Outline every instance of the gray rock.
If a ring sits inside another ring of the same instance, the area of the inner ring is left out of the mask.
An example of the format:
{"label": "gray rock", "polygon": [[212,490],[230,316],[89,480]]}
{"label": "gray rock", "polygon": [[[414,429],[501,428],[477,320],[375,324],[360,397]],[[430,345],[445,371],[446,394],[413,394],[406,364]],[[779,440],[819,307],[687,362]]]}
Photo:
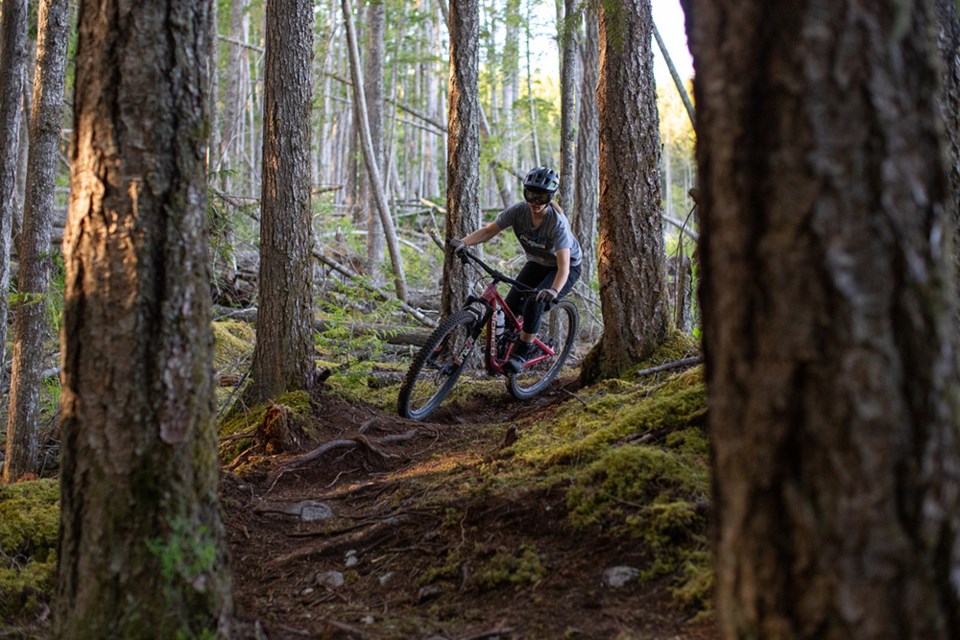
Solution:
{"label": "gray rock", "polygon": [[607,569],[603,572],[602,581],[605,586],[616,589],[622,587],[629,582],[637,578],[640,574],[640,570],[633,567],[625,566],[615,566]]}
{"label": "gray rock", "polygon": [[315,580],[317,585],[333,589],[341,587],[344,583],[344,575],[338,571],[326,571],[317,573]]}
{"label": "gray rock", "polygon": [[299,517],[304,521],[311,521],[322,520],[330,518],[334,515],[332,509],[324,503],[313,500],[306,500],[291,505],[285,509],[285,512]]}
{"label": "gray rock", "polygon": [[345,558],[345,566],[349,568],[354,566],[358,564],[359,560],[356,554],[357,554],[356,550],[350,550],[346,551]]}

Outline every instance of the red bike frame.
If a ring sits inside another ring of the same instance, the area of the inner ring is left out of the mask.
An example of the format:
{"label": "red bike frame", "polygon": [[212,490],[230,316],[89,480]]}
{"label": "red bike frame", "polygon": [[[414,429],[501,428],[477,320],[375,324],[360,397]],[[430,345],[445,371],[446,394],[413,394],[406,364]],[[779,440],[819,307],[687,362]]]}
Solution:
{"label": "red bike frame", "polygon": [[[515,329],[518,337],[523,325],[523,319],[515,316],[497,289],[499,278],[495,277],[488,285],[479,298],[472,296],[468,299],[468,307],[470,302],[482,300],[488,309],[483,324],[486,329],[485,349],[486,353],[486,365],[489,372],[497,374],[504,374],[503,366],[510,358],[515,348],[516,342],[511,342],[508,346],[503,358],[498,358],[497,347],[495,340],[494,318],[497,310],[502,309],[505,315],[504,332],[511,328]],[[536,336],[533,343],[541,349],[541,355],[531,358],[525,363],[524,368],[531,367],[555,355],[555,351]]]}

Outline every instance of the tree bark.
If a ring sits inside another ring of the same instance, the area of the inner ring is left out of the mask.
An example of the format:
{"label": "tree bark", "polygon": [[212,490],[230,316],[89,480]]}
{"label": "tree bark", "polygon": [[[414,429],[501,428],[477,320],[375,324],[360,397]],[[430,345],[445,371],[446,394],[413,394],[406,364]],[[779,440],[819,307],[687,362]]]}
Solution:
{"label": "tree bark", "polygon": [[230,610],[230,581],[217,498],[218,471],[214,417],[209,277],[206,252],[205,112],[208,5],[190,0],[157,0],[147,3],[84,0],[80,3],[70,204],[64,247],[66,282],[63,332],[61,423],[61,503],[55,631],[57,638],[141,638],[206,637],[225,632]]}
{"label": "tree bark", "polygon": [[560,27],[558,34],[561,54],[561,116],[560,149],[561,161],[558,199],[562,207],[569,208],[574,201],[575,179],[575,169],[577,106],[577,39],[578,29],[577,8],[578,0],[564,0],[564,19],[559,23]]}
{"label": "tree bark", "polygon": [[[479,8],[477,0],[464,0],[452,3],[449,13],[450,55],[450,81],[448,95],[447,202],[446,239],[461,238],[479,227],[481,220],[479,197],[480,154],[479,135],[480,108],[478,87],[479,75]],[[448,247],[446,251],[442,284],[441,316],[446,317],[461,306],[469,290],[468,276],[459,260]]]}
{"label": "tree bark", "polygon": [[14,310],[14,341],[7,437],[7,453],[3,479],[8,483],[36,470],[38,455],[38,426],[40,419],[40,395],[44,363],[41,357],[48,310],[48,286],[53,260],[50,248],[56,177],[57,157],[63,111],[69,11],[69,0],[40,0],[38,20],[38,52],[34,82],[29,155],[22,237],[19,254],[18,290],[21,300]]}
{"label": "tree bark", "polygon": [[599,55],[598,16],[597,7],[589,6],[584,13],[584,40],[580,46],[582,75],[579,115],[578,140],[576,151],[576,187],[574,192],[573,227],[583,253],[581,279],[583,286],[590,287],[596,273],[597,263],[597,230],[599,183],[599,127],[596,91],[599,76],[598,59]]}
{"label": "tree bark", "polygon": [[[364,77],[364,89],[371,142],[378,167],[385,167],[384,140],[384,69],[385,47],[385,8],[383,0],[370,0],[367,10],[367,44]],[[377,286],[381,283],[381,264],[384,258],[385,237],[383,228],[377,208],[373,180],[367,180],[367,272]]]}
{"label": "tree bark", "polygon": [[9,290],[11,231],[17,207],[17,180],[18,152],[27,48],[27,0],[3,0],[0,21],[0,104],[0,185],[0,292],[4,292],[0,297],[0,387],[3,386],[3,375],[6,352],[6,330],[8,318],[8,297],[5,292]]}
{"label": "tree bark", "polygon": [[946,131],[951,162],[949,173],[951,189],[950,208],[955,236],[954,245],[955,268],[960,272],[960,17],[954,0],[934,0],[935,12],[938,29],[938,45],[943,64],[941,108]]}
{"label": "tree bark", "polygon": [[665,278],[665,263],[661,210],[660,144],[651,41],[652,22],[650,0],[629,0],[622,3],[603,4],[600,18],[600,74],[597,95],[599,115],[599,283],[604,323],[603,336],[582,370],[584,382],[619,375],[651,355],[666,337],[670,327],[669,294]]}
{"label": "tree bark", "polygon": [[960,560],[958,406],[954,273],[952,267],[948,177],[939,118],[939,69],[936,64],[929,2],[798,2],[784,8],[759,0],[699,1],[691,41],[696,69],[703,313],[715,514],[714,540],[718,624],[721,638],[874,638],[938,640],[960,638],[960,599],[956,577]]}
{"label": "tree bark", "polygon": [[313,4],[304,0],[271,0],[267,3],[264,89],[263,166],[262,173],[259,287],[260,315],[252,364],[252,380],[244,395],[249,404],[259,404],[286,391],[311,388],[314,376],[312,259],[313,240],[309,159],[313,45]]}

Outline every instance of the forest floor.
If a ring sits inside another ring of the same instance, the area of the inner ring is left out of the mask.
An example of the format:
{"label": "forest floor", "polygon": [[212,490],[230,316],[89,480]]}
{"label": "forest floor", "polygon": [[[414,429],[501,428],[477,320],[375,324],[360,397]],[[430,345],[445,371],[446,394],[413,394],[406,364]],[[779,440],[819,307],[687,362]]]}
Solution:
{"label": "forest floor", "polygon": [[[295,401],[270,405],[257,420],[255,443],[228,465],[220,489],[231,550],[238,638],[366,638],[470,639],[521,638],[704,639],[716,637],[711,615],[701,606],[678,605],[676,572],[649,571],[659,559],[644,544],[609,527],[571,525],[568,490],[576,481],[572,472],[565,479],[516,454],[514,444],[535,426],[572,409],[579,411],[602,396],[580,397],[572,370],[541,397],[525,402],[514,401],[499,382],[477,383],[479,391],[455,399],[422,424],[406,420],[377,405],[345,398],[327,388],[311,393],[308,410]],[[325,444],[313,460],[305,460],[303,452]]]}

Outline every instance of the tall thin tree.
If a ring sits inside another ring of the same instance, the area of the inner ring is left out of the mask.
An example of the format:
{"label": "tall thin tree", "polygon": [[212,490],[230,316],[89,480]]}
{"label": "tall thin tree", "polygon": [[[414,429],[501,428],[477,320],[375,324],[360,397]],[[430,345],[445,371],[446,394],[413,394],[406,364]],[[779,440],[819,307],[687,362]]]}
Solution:
{"label": "tall thin tree", "polygon": [[3,0],[0,18],[0,107],[0,293],[0,352],[0,385],[4,377],[6,350],[6,331],[9,307],[6,292],[9,288],[10,268],[10,248],[12,229],[17,208],[17,181],[18,153],[27,49],[27,0]]}
{"label": "tall thin tree", "polygon": [[960,451],[954,279],[949,212],[949,182],[939,109],[940,80],[930,2],[803,1],[776,7],[762,0],[695,1],[691,46],[695,62],[701,221],[702,298],[714,494],[716,599],[720,638],[882,638],[942,640],[960,638]]}
{"label": "tall thin tree", "polygon": [[14,341],[7,437],[7,456],[3,480],[10,482],[36,470],[38,455],[38,433],[40,402],[43,342],[47,320],[47,293],[53,258],[50,249],[59,143],[62,127],[68,34],[68,0],[41,0],[38,15],[38,51],[34,81],[33,102],[25,205],[19,253],[18,291],[21,299],[14,311]]}
{"label": "tall thin tree", "polygon": [[341,7],[347,34],[349,63],[353,80],[352,87],[356,116],[359,126],[364,160],[368,178],[373,184],[376,204],[385,235],[394,275],[394,283],[397,296],[400,300],[405,300],[407,295],[405,275],[396,232],[386,194],[385,182],[386,178],[378,165],[370,131],[367,108],[363,87],[363,75],[360,65],[359,51],[350,0],[342,0]]}
{"label": "tall thin tree", "polygon": [[225,633],[230,611],[230,581],[217,496],[218,469],[214,420],[209,274],[206,251],[205,160],[206,57],[209,21],[207,1],[175,0],[129,3],[112,0],[83,0],[80,4],[74,104],[75,147],[72,154],[70,204],[64,243],[66,283],[62,341],[61,503],[55,631],[58,638],[145,638],[206,637]]}
{"label": "tall thin tree", "polygon": [[599,245],[598,273],[604,322],[603,335],[582,369],[584,382],[620,374],[649,356],[665,339],[670,328],[669,299],[666,283],[662,219],[659,122],[656,100],[651,42],[652,19],[650,0],[627,0],[623,2],[602,2],[599,28],[600,48],[599,79],[597,91],[600,148]]}
{"label": "tall thin tree", "polygon": [[250,386],[244,391],[247,403],[259,403],[289,390],[309,389],[312,385],[314,370],[312,260],[313,241],[309,158],[310,140],[314,12],[312,2],[305,0],[269,0],[266,9],[263,151],[260,245],[259,306]]}
{"label": "tall thin tree", "polygon": [[599,74],[598,59],[599,55],[598,6],[596,2],[590,2],[585,9],[583,23],[584,36],[580,48],[582,79],[580,89],[578,139],[576,149],[576,178],[572,216],[572,223],[583,253],[581,277],[582,287],[589,288],[596,273],[597,259],[597,229],[599,186],[599,124],[596,91]]}
{"label": "tall thin tree", "polygon": [[[477,0],[463,0],[452,3],[449,13],[450,55],[450,78],[448,97],[447,202],[446,239],[460,238],[480,227],[480,157],[479,134],[480,108],[478,89],[479,77],[479,5]],[[443,316],[449,315],[461,305],[468,291],[467,275],[460,262],[448,249],[445,262],[442,283],[441,312]]]}
{"label": "tall thin tree", "polygon": [[[364,78],[364,89],[371,140],[378,167],[385,168],[384,121],[384,84],[385,28],[386,13],[384,0],[370,0],[367,9],[367,40]],[[374,182],[368,179],[366,199],[367,203],[367,272],[378,285],[381,278],[381,264],[384,258],[385,240],[384,231],[377,208]]]}
{"label": "tall thin tree", "polygon": [[564,0],[563,19],[558,21],[558,39],[561,55],[561,113],[560,152],[561,160],[560,173],[561,179],[558,195],[561,206],[569,208],[573,203],[575,187],[575,169],[577,126],[578,29],[580,18],[578,7],[578,0]]}

